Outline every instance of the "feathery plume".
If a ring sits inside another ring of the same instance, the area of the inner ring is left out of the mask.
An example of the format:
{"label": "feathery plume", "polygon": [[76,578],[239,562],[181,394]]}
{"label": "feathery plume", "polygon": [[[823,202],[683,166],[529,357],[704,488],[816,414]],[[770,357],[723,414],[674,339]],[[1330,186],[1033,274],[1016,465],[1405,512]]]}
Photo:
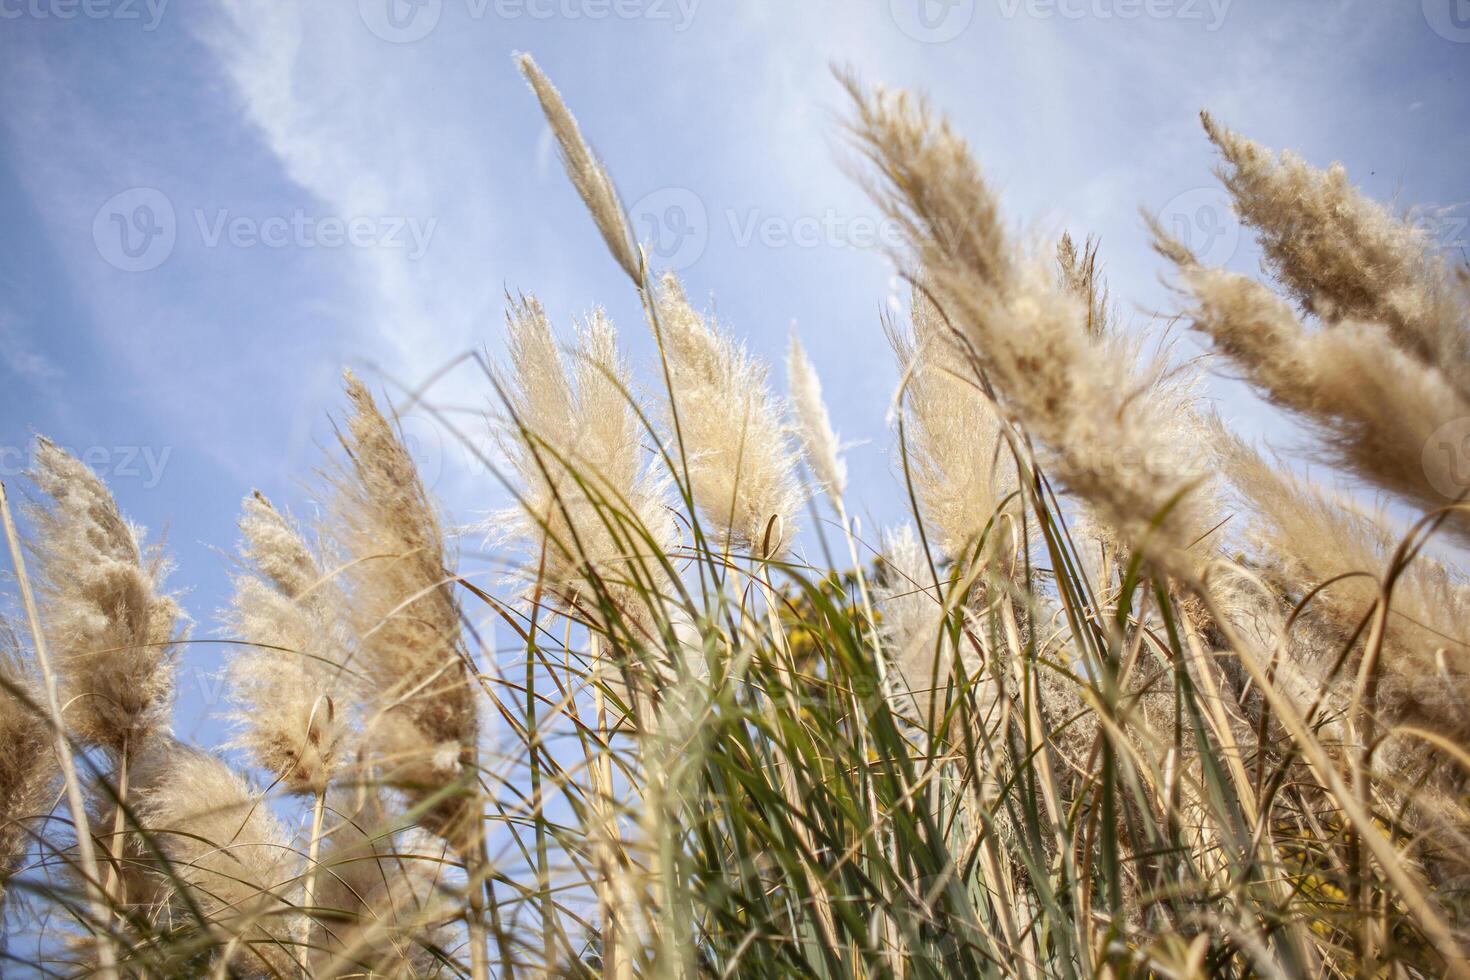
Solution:
{"label": "feathery plume", "polygon": [[39,681],[22,659],[19,641],[4,617],[0,617],[0,907],[2,911],[10,879],[22,866],[33,839],[31,821],[44,817],[49,808],[58,771]]}
{"label": "feathery plume", "polygon": [[231,716],[237,725],[236,744],[248,750],[255,761],[293,792],[312,793],[323,791],[343,761],[353,735],[353,717],[357,684],[347,665],[349,657],[346,604],[338,583],[327,574],[296,526],[257,491],[245,499],[239,524],[243,537],[241,553],[253,570],[235,577],[233,601],[224,618],[232,635],[252,646],[235,647],[227,668],[233,699],[239,707]]}
{"label": "feathery plume", "polygon": [[1455,275],[1443,258],[1435,255],[1423,228],[1396,215],[1351,185],[1340,163],[1320,171],[1289,150],[1274,156],[1269,149],[1217,123],[1206,111],[1200,114],[1206,133],[1225,159],[1216,172],[1228,190],[1242,222],[1256,231],[1267,266],[1304,309],[1329,323],[1346,320],[1381,323],[1398,347],[1440,370],[1461,394],[1470,397],[1470,279]]}
{"label": "feathery plume", "polygon": [[[135,792],[133,807],[139,826],[167,861],[167,868],[157,868],[158,886],[172,916],[181,924],[192,920],[184,902],[192,903],[206,918],[236,975],[270,977],[299,970],[292,940],[293,926],[285,893],[300,871],[286,834],[263,799],[216,755],[162,737],[152,740],[135,758],[133,773]],[[139,861],[154,861],[153,852],[134,842]]]}
{"label": "feathery plume", "polygon": [[925,524],[945,555],[952,561],[969,561],[969,552],[989,525],[995,522],[988,549],[993,553],[1012,554],[1017,550],[997,547],[1014,532],[1000,521],[1002,501],[1015,489],[1015,467],[1004,454],[1001,427],[993,405],[968,368],[959,345],[922,288],[911,290],[910,330],[906,331],[890,320],[885,326],[904,381],[899,395],[904,423],[903,433],[914,487]]}
{"label": "feathery plume", "polygon": [[820,379],[797,335],[793,330],[788,347],[787,372],[796,429],[812,472],[833,500],[839,500],[845,493],[847,476],[846,465],[840,454],[840,444],[831,424],[829,413],[823,397]]}
{"label": "feathery plume", "polygon": [[[1441,488],[1464,487],[1456,447],[1437,447],[1432,442],[1441,427],[1470,415],[1470,403],[1442,373],[1399,347],[1379,326],[1359,321],[1344,321],[1310,332],[1286,302],[1256,280],[1220,269],[1203,267],[1187,249],[1154,226],[1156,248],[1176,265],[1180,283],[1191,303],[1187,311],[1193,328],[1211,338],[1216,349],[1230,359],[1271,402],[1293,412],[1318,433],[1332,461],[1431,510],[1448,502]],[[1470,521],[1459,513],[1451,515],[1449,524],[1465,533]]]}
{"label": "feathery plume", "polygon": [[[350,470],[338,478],[331,532],[348,562],[343,577],[350,593],[351,624],[361,671],[375,696],[366,734],[390,780],[420,802],[460,780],[478,741],[476,702],[460,634],[459,611],[451,587],[443,533],[411,456],[365,386],[349,371],[344,379],[352,410],[342,440],[350,461]],[[424,818],[427,826],[460,847],[474,822],[457,796],[434,804]]]}
{"label": "feathery plume", "polygon": [[795,474],[796,461],[779,401],[769,392],[765,367],[689,305],[676,278],[667,274],[656,294],[660,341],[668,367],[669,381],[693,500],[723,540],[752,548],[759,557],[778,557],[795,537],[795,516],[804,498]]}
{"label": "feathery plume", "polygon": [[615,259],[637,285],[642,282],[638,252],[614,184],[603,165],[584,138],[576,121],[554,85],[540,69],[529,54],[518,53],[513,58],[532,89],[560,146],[564,166],[574,186],[580,195]]}
{"label": "feathery plume", "polygon": [[522,504],[492,522],[537,545],[531,560],[564,601],[594,616],[599,595],[649,627],[649,601],[668,591],[659,556],[671,550],[675,537],[674,523],[664,501],[664,485],[642,459],[639,418],[631,396],[631,373],[618,351],[616,331],[600,308],[579,327],[570,366],[563,356],[543,308],[533,296],[514,303],[507,315],[511,362],[502,384],[511,414],[496,433],[520,480]]}
{"label": "feathery plume", "polygon": [[1157,560],[1175,567],[1192,567],[1199,559],[1190,552],[1217,524],[1212,496],[1202,491],[1206,473],[1196,433],[1189,386],[1173,379],[1161,362],[1143,365],[1131,344],[1089,331],[1093,317],[1086,299],[1060,285],[1049,263],[1012,245],[1000,223],[998,202],[963,141],[944,120],[933,121],[926,105],[905,94],[864,93],[851,78],[845,80],[858,110],[851,131],[859,151],[877,168],[878,179],[868,182],[870,192],[903,231],[937,306],[953,324],[980,381],[991,385],[1004,411],[1047,447],[1046,466],[1106,524]]}
{"label": "feathery plume", "polygon": [[30,477],[49,498],[49,505],[36,504],[27,509],[34,526],[30,547],[37,560],[37,590],[48,645],[56,657],[68,725],[83,741],[103,747],[119,757],[148,737],[167,728],[182,614],[174,597],[160,591],[169,565],[159,550],[143,545],[143,530],[125,521],[105,483],[88,467],[45,438],[39,438]]}

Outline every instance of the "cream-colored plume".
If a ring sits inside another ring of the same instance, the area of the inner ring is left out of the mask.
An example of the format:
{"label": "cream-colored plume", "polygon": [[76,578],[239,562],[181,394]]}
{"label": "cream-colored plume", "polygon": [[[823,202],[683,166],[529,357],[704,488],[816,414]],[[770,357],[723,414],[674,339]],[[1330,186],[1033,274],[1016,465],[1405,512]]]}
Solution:
{"label": "cream-colored plume", "polygon": [[758,557],[777,557],[795,540],[796,514],[804,499],[796,474],[796,459],[781,403],[768,391],[766,367],[689,305],[677,280],[671,275],[664,277],[656,297],[658,329],[676,413],[671,422],[670,446],[682,452],[693,499],[717,538],[748,548]]}
{"label": "cream-colored plume", "polygon": [[827,406],[824,400],[820,379],[797,335],[793,332],[790,339],[787,357],[788,383],[796,430],[804,450],[808,465],[826,493],[839,503],[846,490],[847,473],[838,438],[832,426]]}
{"label": "cream-colored plume", "polygon": [[610,176],[583,136],[576,121],[565,104],[559,91],[540,69],[529,54],[520,53],[514,56],[518,67],[530,85],[559,144],[566,170],[614,257],[635,283],[641,284],[640,262],[634,239],[628,228],[626,216]]}
{"label": "cream-colored plume", "polygon": [[295,793],[321,792],[346,760],[354,735],[353,720],[361,685],[351,665],[346,600],[337,581],[326,571],[296,526],[257,491],[243,502],[241,555],[250,569],[236,576],[234,598],[224,618],[232,638],[251,645],[232,647],[228,670],[232,698],[239,706],[232,716],[237,726],[236,743],[250,752],[255,762]]}
{"label": "cream-colored plume", "polygon": [[159,851],[167,861],[167,869],[156,867],[155,894],[162,896],[171,925],[186,926],[194,920],[189,903],[202,912],[213,930],[234,975],[267,977],[291,974],[299,969],[294,934],[296,926],[289,898],[300,870],[296,854],[266,801],[216,756],[161,736],[149,742],[134,758],[132,808],[152,847],[134,841],[130,846],[140,863],[153,864]]}
{"label": "cream-colored plume", "polygon": [[334,790],[329,797],[326,820],[329,830],[317,872],[315,906],[316,937],[309,954],[315,975],[336,976],[368,969],[374,976],[409,977],[432,975],[438,962],[429,949],[452,938],[441,924],[455,915],[442,895],[444,860],[442,846],[422,831],[400,825],[374,787],[359,790]]}
{"label": "cream-colored plume", "polygon": [[[884,655],[888,658],[888,675],[894,707],[900,714],[926,725],[937,699],[941,711],[946,692],[954,683],[954,646],[945,628],[945,606],[935,587],[934,572],[912,526],[906,525],[883,535],[882,572],[874,594],[881,617]],[[980,665],[979,658],[967,649],[961,659],[968,677],[974,680]]]}
{"label": "cream-colored plume", "polygon": [[1230,193],[1241,220],[1256,231],[1269,269],[1303,308],[1327,322],[1364,321],[1382,324],[1397,346],[1445,374],[1449,382],[1462,393],[1470,396],[1470,279],[1452,269],[1419,221],[1398,217],[1350,184],[1345,170],[1339,163],[1320,171],[1289,150],[1274,156],[1269,149],[1217,123],[1208,113],[1201,113],[1204,129],[1226,161],[1217,172]]}
{"label": "cream-colored plume", "polygon": [[856,146],[878,171],[869,191],[903,230],[912,253],[901,258],[922,280],[974,366],[971,376],[992,386],[1001,407],[1042,447],[1045,469],[1090,506],[1096,517],[1155,559],[1177,569],[1192,569],[1200,561],[1200,545],[1218,523],[1188,384],[1173,380],[1162,364],[1142,362],[1133,344],[1094,332],[1092,302],[1060,283],[1052,260],[1013,245],[1000,223],[998,202],[963,141],[944,121],[933,119],[924,103],[904,94],[866,93],[848,79],[858,112],[852,130]]}
{"label": "cream-colored plume", "polygon": [[[1448,491],[1470,487],[1462,470],[1465,463],[1459,445],[1447,428],[1470,416],[1470,404],[1447,375],[1406,350],[1379,324],[1350,320],[1310,331],[1284,300],[1250,277],[1200,265],[1191,253],[1155,228],[1157,247],[1177,265],[1180,284],[1191,300],[1188,314],[1195,329],[1210,337],[1214,344],[1270,401],[1297,414],[1320,435],[1333,461],[1429,510],[1451,502]],[[1449,522],[1464,532],[1470,521],[1456,513]]]}
{"label": "cream-colored plume", "polygon": [[983,391],[960,345],[922,289],[916,288],[911,293],[911,331],[889,321],[887,330],[903,377],[899,394],[909,471],[925,525],[950,561],[969,561],[970,551],[990,526],[986,552],[1013,559],[1016,552],[1014,510],[1002,511],[1002,503],[1016,488],[1016,467],[1002,436],[994,405]]}
{"label": "cream-colored plume", "polygon": [[19,642],[6,620],[0,616],[0,911],[2,913],[10,879],[22,866],[53,802],[54,785],[59,772],[39,681],[23,658]]}
{"label": "cream-colored plume", "polygon": [[[338,480],[330,531],[346,563],[342,577],[347,586],[357,660],[351,666],[360,669],[374,698],[365,706],[365,737],[385,778],[422,802],[464,778],[463,767],[477,746],[477,695],[462,644],[460,616],[439,521],[409,453],[365,386],[349,371],[345,383],[352,409],[342,438],[351,466]],[[428,806],[424,825],[464,847],[463,837],[476,823],[460,796],[450,795]]]}
{"label": "cream-colored plume", "polygon": [[[1266,459],[1238,439],[1217,428],[1215,438],[1225,471],[1238,489],[1246,518],[1245,541],[1259,561],[1260,573],[1294,603],[1313,593],[1306,607],[1308,629],[1325,624],[1339,640],[1338,647],[1360,630],[1377,601],[1397,543],[1384,516],[1364,514],[1344,498],[1335,499],[1291,474],[1279,462]],[[1379,708],[1392,720],[1430,726],[1459,738],[1470,737],[1470,727],[1460,706],[1470,694],[1470,640],[1465,625],[1470,615],[1470,587],[1430,556],[1420,554],[1395,581],[1385,639],[1388,652],[1382,657]],[[1327,685],[1331,661],[1299,665],[1322,672],[1318,684]]]}
{"label": "cream-colored plume", "polygon": [[511,365],[501,382],[510,410],[496,433],[519,478],[520,505],[493,522],[512,527],[518,536],[534,545],[527,559],[530,572],[538,571],[562,601],[601,622],[600,601],[608,601],[647,630],[654,624],[652,604],[669,593],[668,577],[660,561],[674,546],[675,531],[662,480],[644,462],[640,439],[641,425],[631,390],[631,373],[618,351],[616,332],[602,310],[595,310],[579,329],[567,363],[543,308],[533,297],[517,301],[507,315]]}
{"label": "cream-colored plume", "polygon": [[125,520],[104,483],[89,467],[43,437],[37,443],[31,478],[50,500],[28,509],[34,528],[30,546],[36,558],[35,578],[47,643],[57,666],[67,726],[82,740],[121,755],[167,727],[174,686],[177,641],[181,640],[181,611],[174,597],[161,591],[169,565],[159,550],[143,545],[143,531]]}

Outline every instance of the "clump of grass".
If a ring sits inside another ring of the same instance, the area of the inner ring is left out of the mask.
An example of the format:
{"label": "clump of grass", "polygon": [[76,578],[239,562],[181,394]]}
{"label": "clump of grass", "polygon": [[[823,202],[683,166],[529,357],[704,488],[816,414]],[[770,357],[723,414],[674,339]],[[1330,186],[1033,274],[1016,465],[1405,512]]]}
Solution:
{"label": "clump of grass", "polygon": [[[1203,264],[1156,229],[1157,246],[1177,272],[1186,318],[1264,394],[1316,426],[1322,457],[1422,513],[1406,530],[1247,445],[1198,402],[1195,371],[1118,316],[1094,240],[1022,241],[1008,229],[1001,202],[959,133],[918,98],[847,84],[860,179],[906,234],[894,262],[913,287],[907,316],[884,324],[898,359],[894,463],[913,521],[862,542],[848,516],[846,463],[812,362],[796,337],[787,355],[790,404],[770,391],[767,366],[644,261],[609,178],[556,89],[528,57],[519,57],[578,190],[638,295],[659,352],[646,390],[599,309],[564,343],[534,297],[508,298],[508,358],[485,371],[514,507],[489,522],[512,547],[505,593],[465,572],[391,417],[356,377],[316,539],[257,494],[245,502],[241,571],[226,622],[239,747],[268,790],[165,732],[178,607],[160,589],[161,570],[97,478],[46,442],[39,445],[31,539],[41,585],[35,644],[4,660],[0,730],[14,746],[57,745],[61,767],[28,753],[0,753],[5,882],[75,923],[30,943],[62,971],[83,932],[97,933],[85,962],[146,974],[708,976],[1468,975],[1456,890],[1470,854],[1463,569],[1452,552],[1428,553],[1432,533],[1464,522],[1419,464],[1426,435],[1459,413],[1467,367],[1465,273],[1431,252],[1412,226],[1351,188],[1343,174],[1270,153],[1205,118],[1229,188],[1283,290]],[[74,839],[42,816],[70,744],[99,769],[103,823],[117,828],[106,880],[88,865],[86,812],[73,792]],[[846,562],[813,561],[797,528],[803,459],[848,544]],[[34,696],[48,640],[77,701]],[[476,643],[488,620],[516,639],[490,656]],[[277,812],[310,828],[293,841]]]}

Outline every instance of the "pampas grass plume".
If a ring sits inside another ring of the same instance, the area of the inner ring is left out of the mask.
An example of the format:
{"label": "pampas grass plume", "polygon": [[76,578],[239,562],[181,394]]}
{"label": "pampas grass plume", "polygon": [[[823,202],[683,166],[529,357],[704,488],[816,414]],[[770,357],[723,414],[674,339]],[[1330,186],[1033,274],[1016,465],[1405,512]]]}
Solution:
{"label": "pampas grass plume", "polygon": [[789,342],[787,358],[787,373],[796,428],[809,466],[825,491],[836,501],[845,494],[847,477],[846,465],[840,454],[840,445],[823,398],[820,379],[797,335],[793,332]]}
{"label": "pampas grass plume", "polygon": [[[375,697],[366,717],[367,735],[389,776],[417,798],[424,798],[462,778],[462,765],[476,747],[478,727],[476,702],[460,634],[459,610],[452,591],[443,535],[434,509],[406,447],[363,383],[348,371],[344,380],[352,409],[342,439],[351,465],[339,478],[330,529],[347,563],[343,576],[351,597],[351,620],[360,666]],[[447,835],[463,834],[465,814],[458,798],[438,804],[426,818],[432,828]]]}
{"label": "pampas grass plume", "polygon": [[84,741],[120,754],[166,728],[174,687],[176,648],[183,616],[175,598],[161,590],[169,565],[159,550],[143,545],[143,531],[125,520],[108,488],[90,468],[45,438],[39,438],[30,476],[50,501],[28,509],[34,528],[31,549],[36,558],[37,592],[49,647],[56,659],[68,726]]}
{"label": "pampas grass plume", "polygon": [[674,403],[677,408],[677,427],[693,500],[722,540],[752,549],[758,557],[776,557],[791,545],[796,530],[795,516],[804,499],[795,471],[796,462],[783,407],[768,388],[766,367],[690,305],[676,279],[671,274],[664,278],[655,297],[662,344]]}
{"label": "pampas grass plume", "polygon": [[529,55],[522,53],[515,56],[517,66],[531,87],[559,144],[566,171],[593,218],[604,240],[618,263],[636,284],[642,281],[641,264],[625,214],[614,185],[604,167],[584,138],[576,121],[555,86]]}
{"label": "pampas grass plume", "polygon": [[253,570],[236,575],[234,598],[225,618],[233,636],[253,645],[235,648],[227,669],[234,701],[240,706],[233,716],[237,726],[236,744],[250,751],[255,761],[294,792],[321,792],[345,760],[352,736],[357,680],[350,671],[345,598],[336,582],[326,574],[297,528],[258,491],[245,499],[239,524],[243,539],[240,551]]}

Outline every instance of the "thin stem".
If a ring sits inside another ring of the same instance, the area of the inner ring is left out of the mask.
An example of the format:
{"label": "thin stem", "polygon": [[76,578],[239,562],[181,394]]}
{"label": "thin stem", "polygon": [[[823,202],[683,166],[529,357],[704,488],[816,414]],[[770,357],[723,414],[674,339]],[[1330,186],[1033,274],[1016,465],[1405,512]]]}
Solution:
{"label": "thin stem", "polygon": [[314,800],[306,869],[303,884],[303,895],[302,904],[306,919],[305,934],[302,953],[303,976],[310,976],[310,953],[314,929],[315,889],[325,811],[326,789],[325,785],[317,790]]}
{"label": "thin stem", "polygon": [[110,898],[120,920],[126,916],[126,881],[122,874],[122,863],[125,858],[125,807],[128,794],[130,750],[129,739],[125,734],[121,749],[117,785],[117,797],[111,836],[108,843],[109,863],[102,891]]}

